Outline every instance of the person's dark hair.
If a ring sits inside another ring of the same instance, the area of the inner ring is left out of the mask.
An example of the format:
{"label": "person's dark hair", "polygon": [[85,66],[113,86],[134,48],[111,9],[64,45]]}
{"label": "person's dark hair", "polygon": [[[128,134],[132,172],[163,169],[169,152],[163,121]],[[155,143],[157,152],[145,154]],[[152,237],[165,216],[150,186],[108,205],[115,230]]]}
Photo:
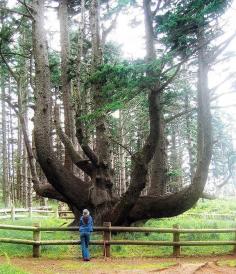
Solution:
{"label": "person's dark hair", "polygon": [[87,225],[88,224],[89,216],[82,216],[82,220],[85,225]]}

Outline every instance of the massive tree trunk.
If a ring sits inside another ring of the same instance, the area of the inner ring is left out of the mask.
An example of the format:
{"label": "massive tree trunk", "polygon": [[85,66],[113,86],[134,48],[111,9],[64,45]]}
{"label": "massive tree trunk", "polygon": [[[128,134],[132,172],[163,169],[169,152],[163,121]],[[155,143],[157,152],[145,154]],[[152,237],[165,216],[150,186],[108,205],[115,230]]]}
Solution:
{"label": "massive tree trunk", "polygon": [[[87,183],[78,178],[69,170],[65,168],[55,156],[51,144],[51,130],[50,123],[51,119],[50,96],[50,74],[48,62],[46,39],[43,23],[44,1],[34,1],[33,42],[33,49],[35,60],[35,91],[36,105],[34,121],[35,125],[35,143],[38,161],[50,184],[61,194],[72,209],[77,219],[80,212],[84,207],[89,208],[94,215],[96,223],[100,223],[105,220],[112,221],[113,225],[126,224],[142,219],[153,217],[164,217],[177,215],[190,208],[200,197],[205,185],[212,151],[211,130],[211,117],[209,109],[209,97],[207,83],[207,75],[208,69],[204,52],[204,32],[199,30],[199,45],[198,60],[199,64],[198,81],[198,158],[196,171],[190,186],[173,195],[139,197],[146,184],[149,164],[153,157],[160,138],[162,114],[160,100],[162,91],[171,82],[178,71],[178,66],[174,73],[166,80],[160,79],[159,75],[153,68],[152,63],[156,58],[154,43],[153,17],[150,0],[143,1],[145,20],[147,58],[146,56],[147,67],[146,76],[156,80],[148,86],[149,124],[149,134],[142,148],[132,156],[131,183],[122,197],[118,199],[113,193],[113,185],[112,170],[110,166],[110,150],[107,135],[106,122],[104,113],[100,112],[95,121],[96,131],[96,147],[94,152],[89,145],[84,135],[80,109],[76,114],[76,134],[85,156],[84,158],[77,152],[67,136],[60,128],[59,123],[55,122],[62,141],[70,152],[71,160],[89,176],[91,180]],[[102,62],[99,28],[99,2],[95,0],[90,0],[90,23],[92,43],[92,73],[103,63]],[[92,87],[95,110],[101,110],[103,105],[100,83],[93,83]]]}

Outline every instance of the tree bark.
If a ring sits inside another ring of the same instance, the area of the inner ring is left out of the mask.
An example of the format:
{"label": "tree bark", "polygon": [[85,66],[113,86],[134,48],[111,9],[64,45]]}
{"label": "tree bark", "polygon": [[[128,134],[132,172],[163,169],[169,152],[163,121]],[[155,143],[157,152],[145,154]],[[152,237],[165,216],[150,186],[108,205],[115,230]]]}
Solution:
{"label": "tree bark", "polygon": [[[81,180],[73,175],[70,171],[62,166],[60,162],[56,159],[52,149],[50,137],[51,137],[51,126],[50,128],[51,113],[50,102],[51,104],[50,91],[51,86],[50,83],[50,74],[48,58],[46,38],[44,28],[44,1],[35,1],[33,3],[34,10],[33,33],[33,51],[35,59],[35,88],[36,106],[34,119],[35,123],[34,136],[35,134],[35,143],[38,161],[45,175],[54,188],[72,204],[81,209],[81,208],[89,206],[88,202],[89,190],[90,185],[85,183]],[[78,200],[78,188],[80,197]]]}
{"label": "tree bark", "polygon": [[3,196],[3,200],[5,207],[8,207],[9,206],[9,202],[8,185],[9,185],[8,178],[8,163],[7,165],[8,158],[7,147],[6,136],[7,132],[6,119],[6,108],[4,99],[5,97],[5,79],[2,74],[1,81],[1,89],[2,95],[1,93],[2,101],[1,105],[2,109],[2,184]]}
{"label": "tree bark", "polygon": [[[102,95],[101,84],[97,83],[92,85],[92,89],[93,99],[95,107],[95,110],[100,111],[101,113],[97,115],[96,120],[96,147],[95,151],[99,158],[99,162],[100,162],[109,167],[110,165],[110,146],[109,141],[107,135],[107,131],[106,118],[102,111],[104,103],[104,99]],[[89,12],[90,12],[90,25],[92,40],[92,74],[101,66],[103,61],[102,58],[102,50],[100,32],[100,5],[98,0],[91,0],[91,4]]]}
{"label": "tree bark", "polygon": [[21,172],[21,167],[23,163],[22,158],[22,133],[19,118],[18,121],[18,128],[17,151],[16,168],[16,197],[17,201],[20,201],[20,195],[21,185],[23,181],[22,175]]}
{"label": "tree bark", "polygon": [[[60,32],[61,46],[61,74],[62,90],[64,110],[64,120],[65,132],[68,137],[73,144],[74,130],[74,126],[72,102],[71,93],[71,82],[69,78],[69,66],[70,44],[69,40],[68,21],[68,10],[67,8],[68,4],[68,0],[60,0],[59,9]],[[65,167],[70,170],[73,170],[73,163],[70,157],[69,152],[65,147]]]}
{"label": "tree bark", "polygon": [[[193,156],[194,155],[193,146],[191,138],[192,138],[191,135],[190,115],[187,114],[185,120],[186,120],[186,124],[187,142],[187,147],[189,159],[190,173],[190,180],[194,179],[193,178],[194,171],[195,167]],[[189,99],[188,95],[186,95],[185,100],[185,109],[188,110],[189,108]]]}
{"label": "tree bark", "polygon": [[151,163],[151,179],[149,191],[148,191],[150,195],[164,195],[165,191],[166,191],[167,177],[167,150],[165,134],[165,130],[164,117],[162,117],[160,127],[160,137],[158,142],[157,145],[155,153]]}
{"label": "tree bark", "polygon": [[124,193],[126,192],[126,152],[123,146],[125,145],[124,126],[124,117],[123,112],[121,109],[119,112],[119,123],[120,139],[122,146],[119,146],[119,161],[120,165],[119,170],[119,190],[120,196]]}

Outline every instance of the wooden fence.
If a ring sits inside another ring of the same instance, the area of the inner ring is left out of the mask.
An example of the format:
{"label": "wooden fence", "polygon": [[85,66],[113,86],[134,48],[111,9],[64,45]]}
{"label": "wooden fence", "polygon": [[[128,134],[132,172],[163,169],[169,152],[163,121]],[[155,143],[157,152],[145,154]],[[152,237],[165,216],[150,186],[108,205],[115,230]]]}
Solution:
{"label": "wooden fence", "polygon": [[[54,215],[55,217],[63,219],[74,219],[74,215],[72,211],[68,210],[60,210],[56,209],[55,211],[50,207],[25,208],[18,208],[12,207],[10,208],[0,209],[0,220],[3,219],[12,219],[13,221],[16,219],[25,218],[29,217],[30,218],[35,217],[34,213],[40,213],[42,218]],[[185,213],[179,216],[185,217],[188,216],[201,218],[208,219],[231,220],[236,220],[236,213],[234,212],[230,214],[219,214],[207,212],[205,213]],[[36,216],[39,217],[39,215]]]}
{"label": "wooden fence", "polygon": [[232,221],[236,220],[236,213],[234,212],[233,212],[229,214],[220,214],[208,212],[200,213],[192,213],[186,212],[188,213],[184,213],[181,215],[180,216],[184,217],[188,216],[192,217],[196,217],[206,219],[211,219],[215,220],[213,219],[222,220],[234,220]]}
{"label": "wooden fence", "polygon": [[[191,213],[187,212],[180,215],[178,216],[187,217],[185,216],[196,217],[205,219],[222,220],[236,220],[236,212],[233,212],[229,214],[220,214],[208,212],[200,213]],[[58,218],[67,219],[74,219],[74,216],[72,211],[68,210],[57,210],[59,211],[55,212],[56,216],[58,216]]]}
{"label": "wooden fence", "polygon": [[58,216],[58,213],[54,211],[53,211],[51,207],[46,207],[28,208],[20,208],[10,207],[12,208],[8,208],[0,209],[0,219],[10,219],[14,221],[16,219],[31,217],[35,217],[33,215],[33,213],[36,213],[45,214],[40,217],[48,217],[49,214],[56,214],[54,215]]}
{"label": "wooden fence", "polygon": [[[94,227],[94,231],[103,232],[103,240],[94,240],[89,243],[92,245],[99,245],[103,246],[103,252],[104,256],[109,257],[111,256],[111,245],[145,245],[168,246],[173,246],[173,256],[180,256],[181,246],[206,246],[229,245],[234,245],[234,252],[236,252],[236,229],[185,229],[181,228],[177,225],[174,225],[173,228],[157,228],[135,227],[115,227],[111,226],[111,223],[107,222],[101,227]],[[79,245],[81,241],[77,240],[41,240],[41,232],[46,231],[77,231],[80,229],[77,227],[40,227],[39,223],[33,226],[22,226],[4,225],[0,225],[0,229],[14,230],[23,231],[29,231],[33,232],[33,236],[32,240],[17,239],[7,238],[0,238],[0,242],[4,243],[25,244],[33,246],[33,257],[40,257],[42,245]],[[169,233],[173,235],[173,241],[152,241],[130,240],[112,240],[112,232],[135,232],[154,233]],[[235,233],[235,240],[231,241],[180,241],[180,235],[187,233]]]}

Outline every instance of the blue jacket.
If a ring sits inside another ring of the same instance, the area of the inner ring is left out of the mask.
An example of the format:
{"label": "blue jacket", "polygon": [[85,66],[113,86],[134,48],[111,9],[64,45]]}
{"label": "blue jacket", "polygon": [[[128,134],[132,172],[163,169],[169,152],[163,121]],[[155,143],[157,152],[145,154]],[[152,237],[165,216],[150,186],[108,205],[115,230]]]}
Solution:
{"label": "blue jacket", "polygon": [[83,215],[80,219],[79,230],[81,232],[92,232],[93,230],[93,220],[91,216],[89,216],[88,221],[88,222],[86,225],[83,221]]}

